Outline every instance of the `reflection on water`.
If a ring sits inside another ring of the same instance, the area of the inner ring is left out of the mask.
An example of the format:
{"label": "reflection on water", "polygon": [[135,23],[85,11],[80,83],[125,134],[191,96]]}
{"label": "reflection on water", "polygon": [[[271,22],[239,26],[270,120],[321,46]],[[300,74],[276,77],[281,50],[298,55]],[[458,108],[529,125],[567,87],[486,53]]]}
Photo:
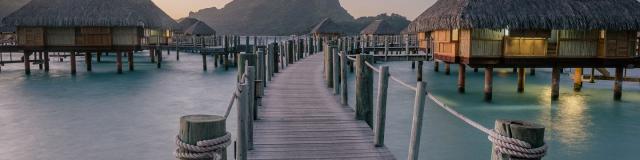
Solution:
{"label": "reflection on water", "polygon": [[561,95],[561,97],[557,102],[553,102],[550,100],[551,92],[551,87],[549,86],[543,88],[539,98],[539,103],[544,110],[541,113],[541,117],[544,121],[544,125],[547,126],[547,133],[553,136],[546,136],[547,141],[552,140],[566,145],[568,150],[576,152],[584,151],[589,146],[581,145],[588,141],[591,135],[587,130],[591,124],[591,115],[587,111],[590,106],[588,106],[586,96],[580,93],[570,93]]}

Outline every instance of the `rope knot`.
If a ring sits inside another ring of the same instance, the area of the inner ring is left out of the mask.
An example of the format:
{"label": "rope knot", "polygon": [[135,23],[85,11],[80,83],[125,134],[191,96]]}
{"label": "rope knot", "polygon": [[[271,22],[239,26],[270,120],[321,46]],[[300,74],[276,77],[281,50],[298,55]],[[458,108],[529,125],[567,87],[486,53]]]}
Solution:
{"label": "rope knot", "polygon": [[546,155],[546,151],[548,147],[546,144],[536,148],[532,148],[531,144],[521,140],[513,138],[507,137],[498,133],[492,130],[488,137],[489,141],[493,143],[494,147],[494,151],[498,154],[506,154],[514,157],[531,159],[544,157]]}
{"label": "rope knot", "polygon": [[188,144],[183,141],[176,135],[176,144],[178,147],[174,153],[174,156],[179,159],[194,159],[211,158],[215,160],[222,159],[221,152],[227,147],[231,144],[231,135],[228,131],[224,136],[209,140],[205,140],[199,141],[194,145]]}

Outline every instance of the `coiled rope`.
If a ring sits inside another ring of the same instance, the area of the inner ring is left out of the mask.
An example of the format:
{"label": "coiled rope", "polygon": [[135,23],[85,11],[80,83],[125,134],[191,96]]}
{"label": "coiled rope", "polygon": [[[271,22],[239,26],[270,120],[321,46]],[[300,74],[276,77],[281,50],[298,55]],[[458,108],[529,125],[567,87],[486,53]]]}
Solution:
{"label": "coiled rope", "polygon": [[515,157],[532,159],[545,157],[547,148],[549,147],[545,144],[542,146],[536,148],[532,148],[531,144],[521,140],[513,138],[507,137],[498,133],[491,129],[485,127],[454,110],[436,98],[430,93],[428,93],[428,97],[441,107],[456,117],[475,128],[487,134],[489,141],[493,143],[494,147],[494,151],[498,154],[506,154]]}
{"label": "coiled rope", "polygon": [[215,160],[223,159],[221,155],[223,150],[231,144],[231,133],[227,132],[224,136],[209,140],[198,141],[196,145],[187,144],[178,137],[180,136],[176,136],[176,144],[178,147],[174,153],[174,156],[179,159],[194,159],[211,158]]}

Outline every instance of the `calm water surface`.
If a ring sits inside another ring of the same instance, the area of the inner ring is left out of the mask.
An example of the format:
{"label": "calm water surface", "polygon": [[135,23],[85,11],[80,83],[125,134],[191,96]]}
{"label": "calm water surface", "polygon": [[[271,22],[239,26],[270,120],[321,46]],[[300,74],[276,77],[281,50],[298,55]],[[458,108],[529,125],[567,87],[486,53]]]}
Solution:
{"label": "calm water surface", "polygon": [[[176,62],[173,54],[167,55],[162,69],[156,69],[154,64],[148,63],[148,56],[136,56],[136,72],[125,71],[123,75],[116,75],[113,56],[104,58],[108,62],[94,63],[94,71],[90,73],[84,71],[83,58],[78,58],[78,75],[70,76],[68,62],[52,62],[52,71],[48,74],[34,68],[32,76],[24,76],[21,64],[6,65],[0,74],[0,145],[0,159],[30,160],[35,159],[169,159],[174,148],[173,139],[178,131],[178,120],[180,116],[190,114],[223,114],[234,86],[235,70],[212,69],[211,63],[208,71],[202,71],[201,56],[181,53],[181,62]],[[464,114],[488,127],[492,128],[495,119],[513,119],[531,121],[547,126],[546,139],[550,146],[550,152],[546,159],[586,159],[590,160],[609,159],[612,154],[618,159],[636,159],[635,152],[640,141],[637,137],[640,133],[640,83],[624,83],[623,102],[613,102],[612,97],[612,81],[600,81],[595,84],[586,83],[583,92],[574,94],[569,73],[562,75],[561,96],[559,102],[551,102],[549,96],[551,78],[548,70],[538,70],[537,76],[527,76],[526,93],[516,94],[516,78],[510,69],[497,69],[494,80],[494,103],[482,102],[483,72],[475,73],[467,68],[467,94],[456,93],[457,67],[452,65],[452,76],[433,72],[431,62],[425,66],[425,78],[431,91],[445,102]],[[424,159],[488,159],[490,155],[490,144],[481,132],[465,124],[430,102],[426,106],[420,155]],[[407,151],[414,93],[390,81],[386,144],[399,159],[405,159]],[[391,73],[408,82],[415,83],[415,75],[408,62],[383,63],[391,67]],[[227,126],[228,130],[235,131],[235,113],[231,113]],[[353,104],[353,74],[350,78],[351,104]]]}

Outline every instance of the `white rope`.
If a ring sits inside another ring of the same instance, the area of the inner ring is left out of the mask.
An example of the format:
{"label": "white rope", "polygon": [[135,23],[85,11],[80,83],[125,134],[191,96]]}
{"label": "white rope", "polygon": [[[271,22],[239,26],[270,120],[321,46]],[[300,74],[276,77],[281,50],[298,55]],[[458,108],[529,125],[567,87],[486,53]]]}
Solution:
{"label": "white rope", "polygon": [[404,82],[395,77],[390,75],[389,78],[398,83],[414,91],[417,91],[416,87],[415,87]]}
{"label": "white rope", "polygon": [[239,94],[238,91],[238,89],[235,90],[237,91],[234,91],[231,98],[228,106],[224,117],[227,118],[229,115],[233,106],[235,101]]}
{"label": "white rope", "polygon": [[491,129],[485,127],[454,110],[435,97],[430,93],[428,93],[428,97],[441,107],[456,117],[475,128],[487,134],[488,134],[488,139],[493,143],[495,152],[498,154],[505,154],[516,157],[523,158],[530,158],[528,159],[537,158],[541,158],[546,155],[546,151],[548,147],[546,144],[540,147],[534,148],[528,143],[524,141],[513,138],[507,137],[500,134]]}
{"label": "white rope", "polygon": [[372,70],[378,73],[380,73],[380,70],[376,68],[376,67],[369,63],[370,62],[365,61],[365,64]]}
{"label": "white rope", "polygon": [[353,58],[349,56],[346,56],[348,60],[355,61],[356,61],[356,58]]}
{"label": "white rope", "polygon": [[227,147],[231,144],[231,135],[228,131],[224,136],[209,140],[198,141],[196,145],[187,144],[178,137],[180,136],[176,136],[176,144],[178,147],[174,153],[174,156],[179,159],[196,159],[211,158],[215,160],[222,159],[221,152]]}

